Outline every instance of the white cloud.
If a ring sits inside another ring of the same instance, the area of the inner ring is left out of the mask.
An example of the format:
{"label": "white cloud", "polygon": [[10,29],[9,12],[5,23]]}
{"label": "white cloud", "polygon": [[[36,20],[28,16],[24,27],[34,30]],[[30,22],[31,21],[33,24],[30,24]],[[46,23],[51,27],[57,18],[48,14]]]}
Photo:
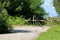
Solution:
{"label": "white cloud", "polygon": [[52,0],[44,0],[44,4],[42,6],[46,12],[50,14],[50,16],[56,16],[57,14],[52,2],[54,1]]}

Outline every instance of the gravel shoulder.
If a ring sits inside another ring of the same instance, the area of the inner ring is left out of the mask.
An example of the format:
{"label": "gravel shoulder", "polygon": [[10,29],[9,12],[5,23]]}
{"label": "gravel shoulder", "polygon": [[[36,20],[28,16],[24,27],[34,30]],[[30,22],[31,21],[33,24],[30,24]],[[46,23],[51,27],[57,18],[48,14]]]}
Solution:
{"label": "gravel shoulder", "polygon": [[45,26],[41,27],[37,26],[38,27],[33,26],[35,27],[29,26],[21,26],[23,27],[18,26],[13,28],[15,29],[11,32],[13,33],[4,34],[0,34],[0,40],[31,40],[39,35],[40,33],[45,32],[51,27]]}

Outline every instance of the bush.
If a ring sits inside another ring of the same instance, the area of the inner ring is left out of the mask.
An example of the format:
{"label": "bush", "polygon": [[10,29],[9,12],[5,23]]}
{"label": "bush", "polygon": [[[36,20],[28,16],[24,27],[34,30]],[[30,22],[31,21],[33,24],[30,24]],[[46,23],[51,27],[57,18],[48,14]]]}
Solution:
{"label": "bush", "polygon": [[28,21],[24,21],[26,20],[30,20],[28,19],[23,18],[23,16],[18,17],[14,17],[10,16],[8,20],[8,23],[14,25],[25,25],[29,24]]}
{"label": "bush", "polygon": [[3,33],[8,33],[12,31],[12,27],[11,24],[10,24],[7,22],[8,18],[9,18],[6,10],[2,10],[0,14],[0,34]]}
{"label": "bush", "polygon": [[12,31],[12,29],[11,25],[7,24],[5,20],[1,20],[3,21],[0,21],[0,33],[8,33]]}

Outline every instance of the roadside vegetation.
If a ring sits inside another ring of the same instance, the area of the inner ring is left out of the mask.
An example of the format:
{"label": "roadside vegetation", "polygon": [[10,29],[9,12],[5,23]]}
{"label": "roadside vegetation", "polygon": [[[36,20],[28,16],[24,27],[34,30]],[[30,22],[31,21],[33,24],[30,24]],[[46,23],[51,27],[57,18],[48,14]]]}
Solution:
{"label": "roadside vegetation", "polygon": [[33,40],[60,40],[60,19],[57,17],[51,17],[53,18],[49,17],[48,16],[48,21],[46,21],[46,25],[50,26],[50,29],[46,32],[41,33],[38,37]]}
{"label": "roadside vegetation", "polygon": [[60,25],[52,25],[50,29],[46,32],[41,33],[39,36],[40,37],[38,37],[33,40],[60,40]]}
{"label": "roadside vegetation", "polygon": [[34,19],[43,20],[45,20],[44,17],[46,14],[42,7],[40,6],[44,3],[40,2],[43,0],[36,0],[38,1],[34,0],[0,0],[0,33],[8,33],[12,31],[13,27],[12,25],[24,25],[29,24],[29,22],[24,20],[33,20],[33,14],[34,15],[36,16]]}

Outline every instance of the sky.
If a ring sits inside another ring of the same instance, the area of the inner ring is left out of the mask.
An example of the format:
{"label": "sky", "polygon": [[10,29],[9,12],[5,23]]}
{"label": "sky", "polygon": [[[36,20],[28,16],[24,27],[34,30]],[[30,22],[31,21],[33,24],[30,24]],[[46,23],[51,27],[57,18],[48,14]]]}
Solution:
{"label": "sky", "polygon": [[44,1],[43,5],[41,5],[46,12],[50,14],[48,15],[51,17],[57,16],[57,13],[54,6],[53,5],[53,0],[44,0]]}

